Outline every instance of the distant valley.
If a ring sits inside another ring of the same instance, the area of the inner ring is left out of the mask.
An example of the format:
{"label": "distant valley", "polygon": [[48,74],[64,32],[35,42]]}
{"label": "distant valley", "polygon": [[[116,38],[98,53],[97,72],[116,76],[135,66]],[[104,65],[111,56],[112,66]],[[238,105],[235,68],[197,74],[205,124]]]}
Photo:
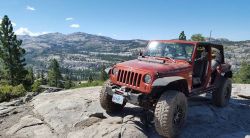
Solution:
{"label": "distant valley", "polygon": [[67,53],[77,53],[86,51],[99,52],[117,52],[128,51],[135,48],[144,46],[147,42],[144,40],[117,40],[107,37],[78,32],[66,35],[59,33],[52,33],[38,36],[34,37],[28,36],[19,36],[19,38],[23,40],[23,46],[30,52],[34,51],[46,54],[53,53],[62,53],[60,54]]}
{"label": "distant valley", "polygon": [[93,69],[103,64],[108,65],[113,64],[117,62],[134,58],[137,56],[138,50],[146,46],[147,41],[143,40],[116,40],[108,37],[100,36],[78,32],[66,35],[59,33],[52,33],[38,36],[34,37],[28,36],[17,36],[23,40],[23,46],[26,50],[26,57],[27,63],[34,66],[35,70],[38,70],[42,68],[47,68],[50,59],[56,58],[60,62],[62,67],[72,70]]}

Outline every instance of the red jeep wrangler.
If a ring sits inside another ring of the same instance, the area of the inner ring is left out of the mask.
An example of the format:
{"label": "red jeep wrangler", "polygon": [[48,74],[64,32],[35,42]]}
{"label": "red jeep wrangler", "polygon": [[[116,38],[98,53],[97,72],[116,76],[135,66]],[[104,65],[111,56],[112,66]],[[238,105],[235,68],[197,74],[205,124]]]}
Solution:
{"label": "red jeep wrangler", "polygon": [[212,92],[212,100],[215,105],[221,107],[226,106],[229,102],[232,86],[231,81],[232,75],[231,66],[224,61],[224,53],[222,45],[213,44],[205,42],[197,42],[177,40],[159,40],[155,41],[150,41],[144,53],[140,55],[137,59],[120,63],[106,70],[109,75],[109,79],[103,87],[100,93],[100,105],[108,112],[114,112],[121,111],[127,102],[137,105],[150,110],[154,111],[154,120],[156,131],[161,135],[165,137],[175,137],[179,129],[183,124],[186,118],[187,112],[187,97],[209,92]]}

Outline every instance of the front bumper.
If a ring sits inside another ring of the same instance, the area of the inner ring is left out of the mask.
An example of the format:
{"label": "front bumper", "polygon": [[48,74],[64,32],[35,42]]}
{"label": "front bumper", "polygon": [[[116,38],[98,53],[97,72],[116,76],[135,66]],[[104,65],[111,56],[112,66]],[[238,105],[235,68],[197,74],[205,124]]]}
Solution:
{"label": "front bumper", "polygon": [[143,94],[141,93],[138,94],[136,93],[131,92],[134,90],[124,87],[125,86],[119,87],[118,87],[115,85],[111,86],[110,84],[109,86],[105,86],[107,87],[106,90],[109,95],[113,96],[114,92],[116,94],[122,95],[125,98],[126,102],[136,105],[139,105],[140,101],[140,96]]}

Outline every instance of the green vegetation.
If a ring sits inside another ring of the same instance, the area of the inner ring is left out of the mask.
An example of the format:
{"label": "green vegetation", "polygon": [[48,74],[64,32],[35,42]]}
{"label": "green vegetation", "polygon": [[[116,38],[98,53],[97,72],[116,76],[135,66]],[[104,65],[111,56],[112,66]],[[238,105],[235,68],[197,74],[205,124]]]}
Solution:
{"label": "green vegetation", "polygon": [[75,86],[75,84],[73,83],[71,75],[65,77],[64,87],[65,89],[69,89]]}
{"label": "green vegetation", "polygon": [[33,71],[33,68],[31,67],[30,66],[27,70],[28,72],[26,76],[23,84],[25,88],[27,91],[31,91],[33,83],[34,83],[35,79]]}
{"label": "green vegetation", "polygon": [[191,40],[194,41],[205,41],[205,37],[201,34],[195,34],[191,36]]}
{"label": "green vegetation", "polygon": [[92,83],[93,81],[93,79],[92,74],[90,74],[88,79],[88,83]]}
{"label": "green vegetation", "polygon": [[56,59],[52,59],[50,64],[48,74],[49,86],[56,87],[60,87],[60,88],[64,87],[62,85],[62,77],[59,64],[57,60]]}
{"label": "green vegetation", "polygon": [[15,86],[23,83],[25,79],[27,73],[28,73],[26,69],[24,68],[26,64],[25,63],[25,59],[24,57],[25,51],[22,47],[21,48],[22,40],[17,40],[17,38],[15,34],[14,35],[13,27],[10,20],[9,20],[8,16],[5,15],[2,20],[2,22],[0,28],[0,56],[1,64],[3,67],[1,71],[2,76],[2,79],[7,80],[8,85],[10,85]]}
{"label": "green vegetation", "polygon": [[184,32],[185,31],[182,31],[179,36],[179,40],[186,40],[186,36]]}
{"label": "green vegetation", "polygon": [[32,86],[32,92],[41,92],[41,87],[40,86],[42,85],[42,81],[40,80],[36,80]]}
{"label": "green vegetation", "polygon": [[24,96],[26,91],[23,85],[21,84],[16,86],[5,85],[1,85],[0,88],[0,102],[7,101],[8,101],[13,98],[18,98],[16,97]]}
{"label": "green vegetation", "polygon": [[237,83],[250,84],[250,64],[249,64],[245,62],[244,61],[241,65],[240,70],[235,74],[233,79],[234,83]]}
{"label": "green vegetation", "polygon": [[47,80],[45,78],[44,74],[44,70],[42,70],[41,73],[40,77],[41,79],[41,84],[43,85],[47,84]]}
{"label": "green vegetation", "polygon": [[60,68],[61,72],[61,74],[65,75],[66,76],[70,76],[73,82],[74,81],[79,81],[88,80],[88,79],[90,75],[91,74],[92,74],[92,78],[95,80],[97,80],[101,78],[99,77],[101,68],[97,67],[99,68],[89,69],[82,69],[76,70],[64,68]]}
{"label": "green vegetation", "polygon": [[26,91],[30,90],[31,86],[33,83],[34,79],[33,70],[29,69],[30,70],[26,70],[25,66],[26,66],[24,55],[25,55],[25,50],[21,47],[22,41],[23,40],[18,40],[16,35],[14,34],[13,27],[10,20],[9,20],[8,16],[5,15],[2,20],[0,26],[0,102],[9,100],[12,98],[17,98],[17,97],[25,95]]}
{"label": "green vegetation", "polygon": [[102,65],[100,79],[102,81],[106,81],[108,79],[108,75],[105,71],[106,68],[105,65]]}
{"label": "green vegetation", "polygon": [[[37,72],[37,77],[33,85],[32,86],[32,91],[40,91],[39,86],[42,85],[48,85],[52,87],[58,87],[66,89],[74,88],[79,87],[98,86],[102,84],[100,82],[104,81],[109,78],[105,71],[105,65],[95,67],[94,69],[71,70],[67,68],[61,68],[59,62],[55,59],[50,60],[50,65],[48,71],[46,71],[46,67]],[[80,81],[86,81],[86,83],[78,85]]]}

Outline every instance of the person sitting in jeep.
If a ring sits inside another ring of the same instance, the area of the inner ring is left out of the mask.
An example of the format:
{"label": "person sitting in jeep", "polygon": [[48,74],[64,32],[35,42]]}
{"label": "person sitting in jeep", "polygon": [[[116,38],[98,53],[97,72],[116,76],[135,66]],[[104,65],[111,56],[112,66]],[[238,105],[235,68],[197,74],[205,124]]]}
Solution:
{"label": "person sitting in jeep", "polygon": [[214,72],[216,68],[220,65],[222,61],[222,57],[220,51],[218,49],[214,48],[212,48],[212,64],[211,62],[212,66],[211,64],[212,70],[212,72]]}

